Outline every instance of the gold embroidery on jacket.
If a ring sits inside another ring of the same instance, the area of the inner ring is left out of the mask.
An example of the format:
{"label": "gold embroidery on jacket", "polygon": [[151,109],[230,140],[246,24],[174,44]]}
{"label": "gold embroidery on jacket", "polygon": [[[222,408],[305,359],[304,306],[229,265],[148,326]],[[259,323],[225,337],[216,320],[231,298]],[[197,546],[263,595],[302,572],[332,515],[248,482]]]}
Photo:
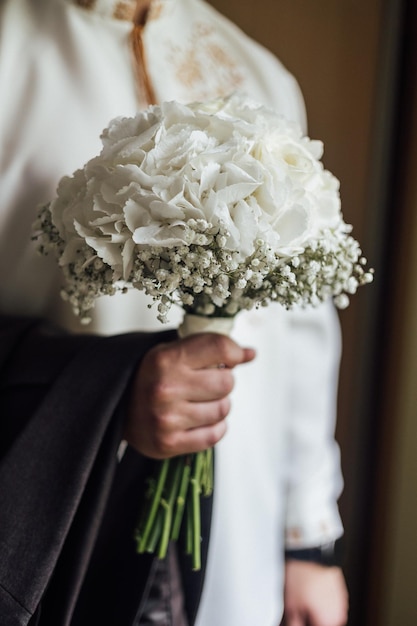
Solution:
{"label": "gold embroidery on jacket", "polygon": [[113,13],[113,18],[121,20],[132,21],[134,17],[136,8],[136,2],[127,0],[121,0],[116,3]]}
{"label": "gold embroidery on jacket", "polygon": [[217,38],[214,26],[201,22],[197,22],[194,30],[188,42],[185,42],[184,46],[170,45],[169,60],[173,65],[176,78],[187,90],[191,99],[202,100],[215,97],[225,96],[238,88],[244,81],[243,73],[241,68]]}
{"label": "gold embroidery on jacket", "polygon": [[164,0],[154,0],[151,3],[148,15],[148,21],[155,20],[159,18],[160,18],[164,8]]}
{"label": "gold embroidery on jacket", "polygon": [[[100,2],[100,0],[73,0],[76,5],[87,10],[96,10],[100,13],[104,14],[119,20],[128,21],[133,21],[136,11],[136,0],[109,0],[106,2]],[[149,11],[147,17],[147,21],[158,19],[163,11],[164,5],[164,0],[151,0]]]}
{"label": "gold embroidery on jacket", "polygon": [[76,0],[76,4],[82,8],[91,9],[94,7],[95,3],[96,0]]}

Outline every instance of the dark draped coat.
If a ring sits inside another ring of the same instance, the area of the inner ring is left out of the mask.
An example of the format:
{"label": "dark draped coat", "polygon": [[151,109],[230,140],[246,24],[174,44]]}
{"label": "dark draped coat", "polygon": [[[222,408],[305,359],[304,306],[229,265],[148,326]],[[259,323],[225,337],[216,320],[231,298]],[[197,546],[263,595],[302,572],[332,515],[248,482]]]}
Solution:
{"label": "dark draped coat", "polygon": [[[136,555],[133,533],[137,521],[146,478],[152,471],[153,462],[128,447],[121,462],[117,462],[117,451],[120,444],[124,411],[132,375],[148,349],[157,343],[174,339],[176,333],[136,333],[107,337],[67,334],[39,320],[2,316],[0,320],[0,622],[2,626],[131,626],[138,622],[154,560],[152,555]],[[188,560],[181,556],[181,568],[187,616],[191,625],[194,621],[200,596],[204,572],[192,572]],[[207,551],[211,500],[203,501],[203,558]]]}

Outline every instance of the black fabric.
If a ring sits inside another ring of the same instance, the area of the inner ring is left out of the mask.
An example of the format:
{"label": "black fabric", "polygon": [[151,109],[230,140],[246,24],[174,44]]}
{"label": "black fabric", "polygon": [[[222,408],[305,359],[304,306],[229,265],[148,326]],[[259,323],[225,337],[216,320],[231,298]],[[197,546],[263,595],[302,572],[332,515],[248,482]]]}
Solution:
{"label": "black fabric", "polygon": [[[183,584],[187,592],[185,596],[185,606],[188,619],[190,624],[194,624],[196,618],[198,607],[197,599],[201,597],[204,579],[204,569],[202,566],[202,571],[197,572],[192,570],[192,564],[191,557],[185,554],[185,550],[180,550],[178,554],[183,580]],[[208,497],[202,497],[200,501],[201,513],[201,554],[202,564],[206,563],[207,559],[210,535],[210,526],[213,501],[212,496]],[[183,546],[186,540],[184,534],[181,538]]]}
{"label": "black fabric", "polygon": [[343,537],[333,542],[316,547],[295,549],[287,549],[285,552],[285,560],[294,560],[314,563],[329,567],[342,567],[343,561]]}
{"label": "black fabric", "polygon": [[[144,478],[150,472],[150,461],[129,448],[120,466],[115,459],[120,440],[124,401],[133,372],[146,351],[157,342],[174,339],[175,333],[135,334],[107,337],[67,335],[39,321],[2,317],[0,321],[0,438],[1,444],[0,473],[0,624],[11,626],[55,626],[81,626],[99,623],[103,626],[129,626],[137,613],[152,560],[150,556],[139,557],[133,550],[132,533],[139,508]],[[198,595],[189,600],[190,611],[195,614]]]}
{"label": "black fabric", "polygon": [[153,561],[151,574],[148,580],[148,589],[141,614],[136,617],[134,626],[188,626],[188,621],[185,613],[184,602],[184,592],[178,563],[177,550],[177,545],[172,543],[168,546],[167,557],[163,559],[156,559]]}
{"label": "black fabric", "polygon": [[128,447],[117,470],[112,491],[106,505],[106,510],[92,557],[86,579],[77,608],[75,623],[79,626],[87,626],[93,623],[126,626],[132,624],[139,607],[141,596],[137,591],[145,589],[153,559],[152,555],[137,555],[133,538],[134,531],[139,515],[139,507],[144,479],[152,472],[152,467],[147,467],[146,473],[141,469],[141,457]]}

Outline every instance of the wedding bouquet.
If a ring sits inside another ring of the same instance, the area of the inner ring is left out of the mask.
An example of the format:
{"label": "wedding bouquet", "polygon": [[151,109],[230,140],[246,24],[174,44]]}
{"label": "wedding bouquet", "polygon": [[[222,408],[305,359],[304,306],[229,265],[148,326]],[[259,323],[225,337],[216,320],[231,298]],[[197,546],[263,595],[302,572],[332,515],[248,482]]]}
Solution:
{"label": "wedding bouquet", "polygon": [[[212,319],[225,318],[226,323],[240,311],[277,302],[286,307],[316,305],[332,296],[337,307],[345,307],[359,286],[373,280],[358,243],[350,234],[352,228],[344,222],[340,207],[339,182],[322,164],[323,143],[304,137],[298,125],[237,93],[229,98],[185,105],[173,101],[153,106],[131,118],[117,118],[102,132],[103,151],[75,173],[60,180],[55,200],[41,208],[35,226],[40,252],[54,251],[66,279],[62,294],[85,324],[97,297],[133,288],[143,291],[155,300],[160,321],[166,321],[172,304],[180,305],[186,313],[181,335],[205,329]],[[197,454],[163,461],[157,477],[151,483],[148,506],[138,532],[138,551],[156,551],[163,558],[170,538],[177,539],[184,514],[187,521],[187,539],[195,570],[200,567],[199,494],[212,492],[212,450]]]}

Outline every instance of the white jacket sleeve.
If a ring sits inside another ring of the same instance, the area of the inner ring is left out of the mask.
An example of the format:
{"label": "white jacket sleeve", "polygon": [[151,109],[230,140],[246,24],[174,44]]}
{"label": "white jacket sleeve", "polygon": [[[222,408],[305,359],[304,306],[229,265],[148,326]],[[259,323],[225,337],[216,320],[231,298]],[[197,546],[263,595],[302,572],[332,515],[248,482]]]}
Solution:
{"label": "white jacket sleeve", "polygon": [[339,448],[334,438],[336,414],[338,371],[341,351],[340,326],[333,305],[329,303],[314,309],[294,311],[290,316],[291,348],[290,365],[292,372],[291,381],[291,409],[287,425],[288,447],[288,458],[286,526],[286,548],[312,547],[333,541],[344,532],[338,510],[337,501],[343,486],[340,464]]}

